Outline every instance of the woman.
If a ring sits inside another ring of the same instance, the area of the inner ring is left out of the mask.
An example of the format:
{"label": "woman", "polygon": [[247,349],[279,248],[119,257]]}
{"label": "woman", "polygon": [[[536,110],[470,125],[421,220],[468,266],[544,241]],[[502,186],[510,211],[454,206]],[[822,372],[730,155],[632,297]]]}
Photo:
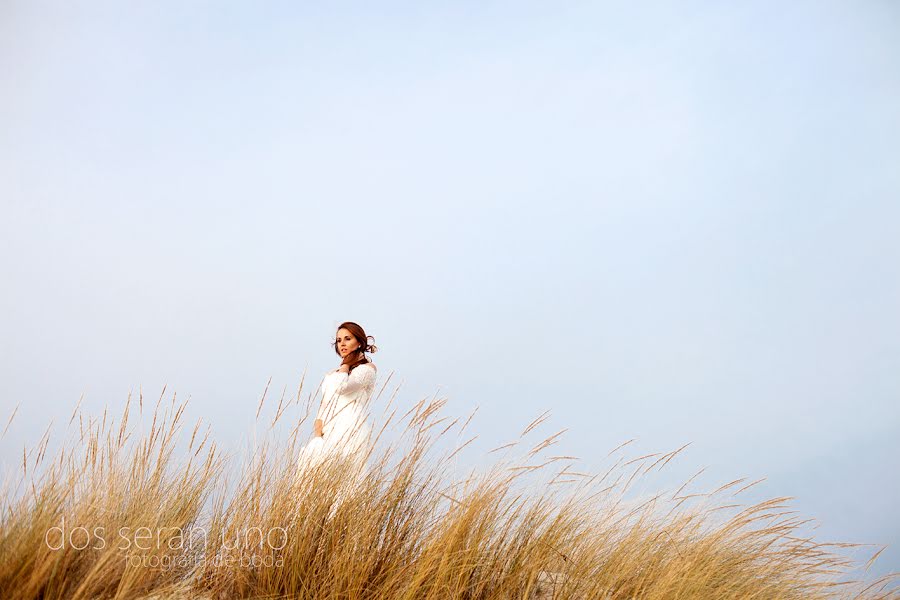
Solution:
{"label": "woman", "polygon": [[301,451],[298,473],[317,466],[328,458],[347,459],[356,476],[361,475],[364,468],[371,434],[371,428],[365,417],[369,400],[374,390],[377,369],[366,356],[366,352],[376,353],[377,347],[368,340],[374,341],[373,336],[367,336],[361,326],[352,322],[344,322],[339,326],[334,343],[334,350],[341,359],[340,367],[326,374],[321,385],[321,401],[314,424],[314,437]]}

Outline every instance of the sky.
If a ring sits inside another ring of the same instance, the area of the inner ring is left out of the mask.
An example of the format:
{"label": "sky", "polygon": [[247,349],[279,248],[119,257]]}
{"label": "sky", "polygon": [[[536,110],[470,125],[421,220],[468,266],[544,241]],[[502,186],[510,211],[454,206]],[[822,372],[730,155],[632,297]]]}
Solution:
{"label": "sky", "polygon": [[407,405],[436,394],[448,398],[446,413],[465,417],[476,407],[474,449],[486,450],[511,440],[544,410],[552,411],[546,432],[568,428],[557,448],[597,469],[610,450],[632,438],[637,452],[667,451],[691,443],[671,466],[670,481],[684,481],[703,466],[707,490],[739,477],[764,478],[759,497],[792,496],[795,508],[819,521],[817,539],[888,545],[872,572],[900,571],[900,173],[900,9],[892,2],[687,2],[451,3],[29,2],[8,0],[0,4],[0,278],[0,421],[19,409],[0,445],[5,473],[48,427],[63,430],[79,397],[86,412],[121,411],[129,393],[189,395],[188,421],[202,416],[220,445],[238,448],[252,435],[259,398],[271,376],[273,390],[295,390],[305,372],[308,386],[339,361],[329,346],[341,321],[360,322],[380,347],[373,358]]}

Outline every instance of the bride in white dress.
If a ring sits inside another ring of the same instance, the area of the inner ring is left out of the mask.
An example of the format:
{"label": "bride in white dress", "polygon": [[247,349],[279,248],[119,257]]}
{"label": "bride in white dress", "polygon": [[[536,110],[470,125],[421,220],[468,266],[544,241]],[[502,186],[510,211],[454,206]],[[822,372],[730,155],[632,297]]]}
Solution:
{"label": "bride in white dress", "polygon": [[336,369],[327,373],[321,382],[321,401],[314,424],[314,436],[301,451],[298,466],[298,477],[308,470],[316,468],[329,458],[347,460],[346,468],[353,471],[346,473],[348,479],[360,477],[364,471],[371,438],[371,427],[367,421],[368,404],[374,390],[377,369],[365,353],[377,351],[377,347],[369,341],[375,338],[366,335],[362,327],[352,322],[344,322],[339,327],[334,344],[335,351],[341,358],[341,365]]}

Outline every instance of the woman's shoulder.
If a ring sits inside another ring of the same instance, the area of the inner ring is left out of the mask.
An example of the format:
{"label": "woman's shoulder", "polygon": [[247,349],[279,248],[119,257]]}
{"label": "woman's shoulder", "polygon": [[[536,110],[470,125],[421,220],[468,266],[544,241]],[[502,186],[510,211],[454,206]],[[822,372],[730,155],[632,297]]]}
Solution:
{"label": "woman's shoulder", "polygon": [[354,370],[366,367],[370,367],[371,371],[373,372],[377,372],[377,368],[374,363],[370,362],[369,362],[358,365]]}

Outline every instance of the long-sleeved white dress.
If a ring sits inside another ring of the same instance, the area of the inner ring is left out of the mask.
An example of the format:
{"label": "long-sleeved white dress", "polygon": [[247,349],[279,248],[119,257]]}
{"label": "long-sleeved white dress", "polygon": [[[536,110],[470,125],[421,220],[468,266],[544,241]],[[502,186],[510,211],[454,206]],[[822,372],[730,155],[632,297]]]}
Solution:
{"label": "long-sleeved white dress", "polygon": [[358,476],[364,468],[366,456],[371,438],[371,427],[366,419],[369,401],[374,390],[377,370],[374,364],[370,362],[357,366],[349,374],[334,370],[325,375],[321,385],[321,401],[316,418],[323,420],[323,436],[312,438],[301,451],[298,466],[298,473],[318,465],[330,456],[351,459],[350,466],[355,468]]}

